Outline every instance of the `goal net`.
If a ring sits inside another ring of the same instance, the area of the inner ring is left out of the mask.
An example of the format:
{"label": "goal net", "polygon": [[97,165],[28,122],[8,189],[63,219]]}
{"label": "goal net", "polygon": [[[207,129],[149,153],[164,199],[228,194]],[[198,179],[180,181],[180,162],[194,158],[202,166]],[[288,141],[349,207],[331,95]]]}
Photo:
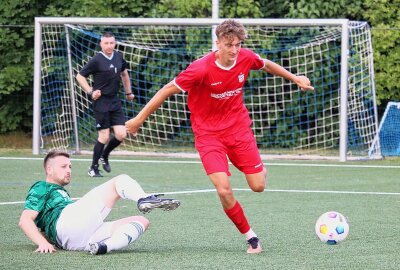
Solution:
{"label": "goal net", "polygon": [[[276,154],[280,156],[319,156],[345,159],[351,156],[367,157],[377,130],[377,122],[370,29],[367,23],[344,20],[318,20],[242,19],[250,35],[242,46],[252,49],[262,57],[274,61],[295,74],[309,76],[315,92],[301,92],[296,85],[288,81],[261,71],[251,71],[244,89],[244,100],[253,121],[252,128],[262,154]],[[174,78],[194,60],[209,52],[213,46],[213,26],[223,21],[214,19],[160,19],[36,18],[35,59],[34,153],[44,152],[51,148],[63,149],[75,152],[91,151],[97,135],[90,101],[75,79],[76,73],[100,50],[99,43],[103,31],[113,31],[117,41],[117,50],[122,52],[129,65],[128,71],[131,78],[132,90],[136,97],[133,102],[126,101],[121,85],[120,95],[127,120],[135,116],[159,89]],[[186,95],[182,93],[170,97],[144,124],[137,136],[129,136],[119,148],[128,152],[195,153]]]}

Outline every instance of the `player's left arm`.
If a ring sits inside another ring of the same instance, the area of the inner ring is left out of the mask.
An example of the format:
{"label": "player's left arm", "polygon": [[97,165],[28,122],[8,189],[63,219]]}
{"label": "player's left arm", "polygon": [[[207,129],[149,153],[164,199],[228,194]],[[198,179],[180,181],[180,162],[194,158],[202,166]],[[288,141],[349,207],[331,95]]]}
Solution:
{"label": "player's left arm", "polygon": [[130,78],[128,72],[126,68],[125,70],[121,72],[121,77],[123,86],[125,91],[126,97],[126,99],[131,100],[135,99],[134,98],[134,94],[132,93],[131,86]]}
{"label": "player's left arm", "polygon": [[308,77],[304,76],[299,76],[295,75],[287,70],[281,66],[267,59],[264,59],[265,65],[263,69],[264,70],[269,73],[275,75],[282,77],[295,83],[299,86],[302,91],[310,90],[314,90],[314,87],[311,86],[311,83]]}

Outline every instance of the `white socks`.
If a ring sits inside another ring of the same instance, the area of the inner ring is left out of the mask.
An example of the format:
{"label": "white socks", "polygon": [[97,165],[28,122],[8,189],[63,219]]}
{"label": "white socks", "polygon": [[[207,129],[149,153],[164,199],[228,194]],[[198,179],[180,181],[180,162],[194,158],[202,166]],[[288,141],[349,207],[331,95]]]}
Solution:
{"label": "white socks", "polygon": [[116,190],[118,194],[121,198],[126,199],[132,200],[137,202],[140,198],[143,198],[149,196],[148,194],[144,192],[144,191],[137,181],[133,179],[129,176],[125,174],[120,175],[115,177],[115,182]]}
{"label": "white socks", "polygon": [[245,233],[246,239],[248,240],[254,237],[258,237],[257,236],[254,231],[250,228],[250,229],[249,231]]}
{"label": "white socks", "polygon": [[104,242],[107,246],[107,252],[109,252],[113,250],[118,250],[123,248],[134,242],[136,240],[144,233],[145,229],[144,225],[137,221],[133,221],[131,222],[123,225],[116,229],[117,230],[113,233],[111,237],[104,241]]}

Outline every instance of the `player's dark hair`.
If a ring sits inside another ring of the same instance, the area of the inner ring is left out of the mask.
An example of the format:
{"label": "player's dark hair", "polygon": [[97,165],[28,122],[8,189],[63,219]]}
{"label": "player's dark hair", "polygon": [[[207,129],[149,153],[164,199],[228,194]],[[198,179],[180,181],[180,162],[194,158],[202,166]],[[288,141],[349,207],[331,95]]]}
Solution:
{"label": "player's dark hair", "polygon": [[103,33],[102,36],[103,37],[109,38],[110,37],[115,37],[113,33],[109,31],[107,31]]}
{"label": "player's dark hair", "polygon": [[247,36],[247,32],[245,28],[241,23],[237,21],[232,19],[228,19],[218,25],[215,32],[218,39],[222,37],[229,39],[233,39],[234,37],[238,37],[240,41],[246,40]]}
{"label": "player's dark hair", "polygon": [[63,156],[67,158],[70,158],[70,155],[67,153],[62,151],[56,150],[52,150],[45,156],[44,160],[43,165],[46,170],[46,167],[48,160],[55,158],[59,156]]}

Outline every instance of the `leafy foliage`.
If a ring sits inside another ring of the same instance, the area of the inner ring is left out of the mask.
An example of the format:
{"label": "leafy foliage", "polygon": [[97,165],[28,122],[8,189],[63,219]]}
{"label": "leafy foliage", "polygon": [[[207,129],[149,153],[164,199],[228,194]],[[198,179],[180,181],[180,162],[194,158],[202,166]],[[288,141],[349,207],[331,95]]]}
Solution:
{"label": "leafy foliage", "polygon": [[[190,1],[182,0],[115,0],[111,1],[91,0],[73,0],[69,1],[57,0],[21,0],[17,1],[6,1],[0,5],[0,34],[2,38],[0,46],[0,52],[2,59],[0,66],[0,133],[21,129],[27,131],[31,129],[33,76],[33,45],[34,33],[33,22],[35,16],[118,17],[159,17],[210,18],[212,13],[211,1],[195,0]],[[314,0],[273,0],[269,1],[253,0],[241,0],[235,1],[219,0],[219,17],[250,18],[347,18],[355,20],[368,20],[372,27],[376,84],[378,103],[383,107],[388,100],[400,100],[400,93],[397,81],[397,76],[400,72],[400,8],[400,0],[340,0],[336,1]]]}
{"label": "leafy foliage", "polygon": [[211,17],[212,13],[211,6],[211,1],[195,0],[188,1],[186,0],[161,0],[156,4],[154,8],[151,12],[148,17],[173,18],[204,18]]}
{"label": "leafy foliage", "polygon": [[397,101],[400,100],[400,89],[397,78],[400,73],[400,8],[400,0],[370,0],[362,1],[358,0],[354,1],[350,0],[329,1],[319,0],[301,0],[299,1],[284,1],[284,6],[289,6],[289,11],[285,17],[292,18],[347,18],[355,20],[367,20],[372,27],[372,40],[374,56],[375,72],[375,79],[378,105],[382,105],[379,110],[383,112],[387,102],[391,100]]}
{"label": "leafy foliage", "polygon": [[231,18],[257,18],[262,17],[262,14],[259,8],[260,4],[258,3],[263,1],[247,0],[230,1],[228,0],[220,0],[220,17]]}
{"label": "leafy foliage", "polygon": [[[385,0],[366,0],[365,2],[366,10],[364,15],[374,28],[372,32],[375,68],[375,73],[378,104],[382,104],[385,105],[389,100],[400,101],[400,87],[398,81],[398,77],[400,73],[400,1],[398,0],[391,1]],[[382,110],[385,108],[382,105]]]}
{"label": "leafy foliage", "polygon": [[0,48],[0,54],[2,57],[0,64],[0,133],[20,128],[27,131],[31,126],[30,118],[32,109],[32,91],[33,57],[33,42],[34,30],[31,24],[31,20],[35,14],[36,10],[34,1],[25,0],[19,1],[9,1],[0,5],[0,24],[4,25],[0,29],[0,34],[2,37],[2,42]]}
{"label": "leafy foliage", "polygon": [[339,0],[335,1],[315,0],[302,0],[298,1],[284,1],[284,6],[288,6],[289,8],[288,12],[286,13],[285,17],[290,18],[340,18],[357,19],[357,13],[361,11],[360,7],[362,2],[361,0]]}

